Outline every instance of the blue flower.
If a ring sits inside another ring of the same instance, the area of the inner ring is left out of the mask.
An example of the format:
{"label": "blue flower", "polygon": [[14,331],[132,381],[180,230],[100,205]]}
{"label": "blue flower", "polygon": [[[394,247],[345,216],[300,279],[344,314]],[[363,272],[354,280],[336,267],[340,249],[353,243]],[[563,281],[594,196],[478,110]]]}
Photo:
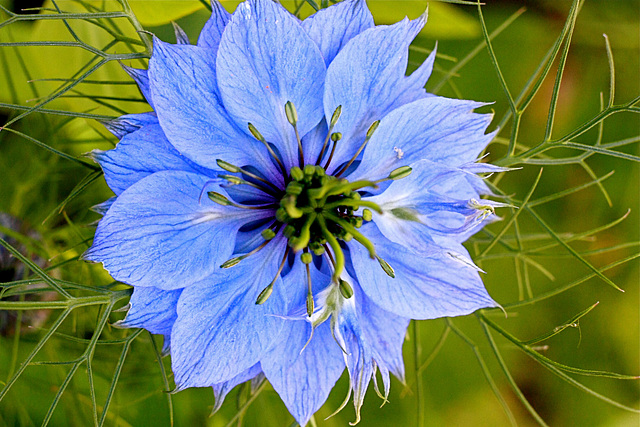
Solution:
{"label": "blue flower", "polygon": [[[154,111],[122,117],[106,125],[121,140],[114,150],[93,153],[116,197],[99,207],[104,214],[85,259],[102,263],[114,279],[134,286],[130,310],[121,325],[141,328],[164,335],[178,389],[213,386],[218,408],[229,390],[241,382],[266,377],[301,426],[318,410],[346,366],[357,416],[370,381],[382,397],[388,395],[391,373],[403,381],[402,346],[409,320],[463,315],[494,305],[462,243],[494,217],[494,208],[502,205],[479,197],[490,192],[478,174],[501,170],[475,161],[494,135],[485,133],[492,116],[472,112],[483,103],[437,97],[423,90],[433,66],[434,54],[407,77],[408,46],[426,23],[426,17],[376,27],[364,0],[347,0],[320,11],[302,22],[272,0],[247,0],[231,16],[214,0],[212,15],[195,46],[184,44],[184,36],[176,46],[156,39],[148,70],[127,68]],[[382,387],[376,385],[376,372],[381,373]]]}

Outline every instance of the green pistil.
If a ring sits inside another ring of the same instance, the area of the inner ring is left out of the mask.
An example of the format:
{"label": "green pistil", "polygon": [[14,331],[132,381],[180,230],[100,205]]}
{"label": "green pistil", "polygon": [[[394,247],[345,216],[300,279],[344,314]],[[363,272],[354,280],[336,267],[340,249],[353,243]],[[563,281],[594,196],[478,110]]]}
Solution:
{"label": "green pistil", "polygon": [[[361,200],[361,196],[356,190],[369,186],[376,186],[372,181],[359,181],[350,183],[346,180],[326,175],[324,168],[314,165],[306,165],[302,168],[294,167],[290,170],[290,180],[280,200],[280,207],[276,212],[276,220],[284,226],[283,232],[291,249],[295,252],[303,251],[301,258],[305,264],[311,263],[313,256],[321,256],[329,248],[334,271],[333,280],[337,284],[344,269],[345,258],[340,241],[347,242],[353,239],[364,246],[369,252],[372,258],[376,256],[374,245],[361,233],[357,230],[365,220],[357,211],[363,206],[382,213],[380,207],[373,202]],[[367,209],[366,219],[371,220],[370,211]]]}
{"label": "green pistil", "polygon": [[328,219],[332,220],[341,227],[348,233],[352,235],[355,240],[363,245],[369,252],[370,256],[372,259],[376,257],[376,253],[373,244],[352,225],[348,221],[341,219],[334,215],[328,214],[327,217]]}
{"label": "green pistil", "polygon": [[[332,281],[345,299],[353,296],[353,289],[341,277],[345,269],[344,244],[353,240],[364,247],[372,259],[377,259],[382,269],[391,277],[396,277],[393,268],[377,255],[374,244],[358,230],[364,222],[373,220],[372,210],[383,215],[381,207],[370,200],[363,200],[359,191],[364,188],[377,188],[377,184],[385,181],[403,179],[411,173],[411,168],[405,165],[393,171],[385,178],[373,181],[365,180],[351,182],[338,176],[347,169],[342,167],[336,176],[327,175],[325,168],[318,165],[302,164],[304,158],[300,155],[301,167],[292,167],[285,179],[287,185],[284,190],[279,190],[265,179],[237,166],[218,160],[218,165],[226,171],[240,175],[219,175],[231,185],[248,185],[259,188],[280,199],[279,204],[253,205],[246,206],[236,203],[223,194],[211,191],[206,193],[210,199],[218,204],[245,209],[276,209],[274,222],[260,232],[265,241],[249,253],[231,258],[220,266],[228,269],[261,250],[282,231],[282,235],[287,239],[289,247],[285,252],[274,280],[259,293],[255,304],[264,304],[272,294],[274,285],[284,266],[289,252],[300,253],[300,260],[306,265],[308,286],[306,304],[308,317],[314,313],[314,304],[309,269],[314,256],[325,256],[333,269]],[[293,104],[287,103],[285,110],[290,124],[297,130],[297,113]],[[377,121],[369,130],[364,146],[377,127]],[[251,124],[250,129],[259,140],[265,140]],[[331,140],[335,143],[340,139],[339,135]],[[336,116],[340,113],[338,108]]]}
{"label": "green pistil", "polygon": [[327,224],[323,216],[318,216],[318,221],[321,230],[333,252],[335,258],[334,269],[334,273],[332,277],[333,283],[338,281],[343,270],[344,270],[345,262],[344,254],[340,246],[338,241],[331,231],[328,230]]}

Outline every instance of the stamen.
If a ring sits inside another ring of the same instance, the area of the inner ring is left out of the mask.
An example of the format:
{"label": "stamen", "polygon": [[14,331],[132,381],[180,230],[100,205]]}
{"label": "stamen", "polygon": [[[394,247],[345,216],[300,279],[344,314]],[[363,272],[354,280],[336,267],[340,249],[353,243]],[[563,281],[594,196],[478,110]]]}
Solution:
{"label": "stamen", "polygon": [[224,175],[219,175],[219,177],[228,181],[230,183],[227,185],[248,185],[255,188],[260,190],[267,194],[272,195],[270,196],[276,197],[276,193],[271,190],[270,188],[266,188],[262,186],[242,179],[234,175],[230,175],[222,174]]}
{"label": "stamen", "polygon": [[277,191],[281,191],[275,185],[261,177],[248,171],[247,170],[231,164],[220,159],[217,159],[216,162],[220,168],[229,172],[236,173],[241,173],[251,178],[261,182],[270,186]]}
{"label": "stamen", "polygon": [[[268,228],[262,231],[261,235],[266,240],[257,247],[251,251],[245,254],[232,258],[231,258],[220,265],[220,268],[228,268],[232,267],[236,265],[243,260],[254,254],[258,252],[266,246],[279,231],[282,225],[277,225],[274,229]],[[274,225],[272,224],[270,227]]]}
{"label": "stamen", "polygon": [[266,147],[269,153],[272,157],[278,164],[282,171],[284,176],[286,176],[286,170],[280,159],[276,154],[271,147],[266,141],[262,135],[252,123],[248,123],[248,127],[252,135]]}
{"label": "stamen", "polygon": [[335,261],[333,256],[327,247],[326,244],[323,244],[322,247],[324,250],[323,254],[324,253],[326,253],[329,259],[330,264],[335,267]]}
{"label": "stamen", "polygon": [[302,181],[304,178],[304,173],[300,167],[292,167],[290,171],[290,175],[293,180],[296,181]]}
{"label": "stamen", "polygon": [[395,272],[394,270],[388,263],[378,256],[375,257],[378,261],[381,267],[387,275],[391,277],[391,278],[395,278]]}
{"label": "stamen", "polygon": [[268,299],[271,295],[273,290],[273,286],[274,282],[271,282],[267,287],[262,290],[257,298],[255,303],[256,305],[260,305],[267,301]]}
{"label": "stamen", "polygon": [[309,250],[305,248],[305,251],[301,254],[300,258],[303,263],[308,265],[309,264],[313,261],[313,256],[307,251]]}
{"label": "stamen", "polygon": [[365,140],[358,150],[347,164],[341,168],[339,172],[334,176],[340,177],[351,165],[357,158],[364,149],[367,144],[380,124],[380,120],[377,120],[370,126],[366,134]]}
{"label": "stamen", "polygon": [[298,131],[297,124],[298,118],[297,111],[294,105],[291,101],[287,101],[285,105],[285,112],[287,119],[291,125],[294,129],[298,145],[299,162],[299,166],[303,167],[305,163],[301,139]]}
{"label": "stamen", "polygon": [[289,248],[287,248],[285,252],[281,262],[278,270],[274,278],[270,284],[262,290],[256,300],[255,304],[260,305],[266,302],[270,296],[273,290],[274,285],[281,273],[283,269],[289,253]]}
{"label": "stamen", "polygon": [[333,143],[332,149],[329,157],[324,167],[325,171],[328,167],[329,166],[334,155],[337,143],[342,139],[342,134],[338,132],[336,133],[332,133],[331,136],[331,140]]}
{"label": "stamen", "polygon": [[412,168],[408,166],[402,166],[392,171],[389,175],[387,179],[390,180],[399,180],[404,178],[408,176],[412,173]]}
{"label": "stamen", "polygon": [[329,140],[332,134],[332,131],[340,116],[342,107],[343,106],[339,105],[334,112],[332,116],[329,128],[320,153],[315,164],[319,165],[325,153],[327,146]]}
{"label": "stamen", "polygon": [[216,203],[225,206],[231,206],[239,208],[253,210],[272,209],[276,207],[276,205],[272,204],[251,206],[243,205],[233,202],[223,195],[219,193],[211,191],[212,192],[207,192],[209,198]]}
{"label": "stamen", "polygon": [[261,243],[258,247],[247,253],[243,255],[231,258],[220,265],[220,268],[230,268],[238,264],[243,260],[256,253],[265,247],[269,242],[269,240],[264,241],[266,242]]}
{"label": "stamen", "polygon": [[339,289],[342,295],[345,299],[350,299],[353,295],[354,293],[352,288],[349,283],[342,279],[340,279],[339,282]]}
{"label": "stamen", "polygon": [[274,230],[270,228],[266,228],[268,229],[264,229],[261,233],[262,237],[267,241],[272,240],[275,236],[276,234]]}
{"label": "stamen", "polygon": [[314,254],[314,255],[319,256],[323,255],[326,251],[326,247],[321,244],[316,242],[312,242],[309,246],[309,247]]}

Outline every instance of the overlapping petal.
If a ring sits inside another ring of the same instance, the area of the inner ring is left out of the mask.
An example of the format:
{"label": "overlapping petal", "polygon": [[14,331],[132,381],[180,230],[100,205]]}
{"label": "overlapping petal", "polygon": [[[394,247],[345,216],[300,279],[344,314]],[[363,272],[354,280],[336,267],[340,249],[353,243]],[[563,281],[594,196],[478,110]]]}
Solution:
{"label": "overlapping petal", "polygon": [[371,347],[377,366],[382,371],[386,395],[389,390],[389,371],[399,379],[404,382],[405,375],[402,349],[409,323],[409,318],[397,315],[384,310],[379,307],[362,291],[360,286],[356,285],[355,294],[357,299],[357,315],[360,320],[362,331],[364,338]]}
{"label": "overlapping petal", "polygon": [[147,113],[125,115],[113,120],[102,122],[106,129],[119,139],[121,139],[128,134],[136,131],[147,125],[153,124],[157,124],[158,120],[156,114],[152,112]]}
{"label": "overlapping petal", "polygon": [[[281,341],[263,363],[265,374],[267,378],[296,420],[302,425],[306,425],[312,415],[323,405],[336,382],[344,371],[345,363],[342,356],[342,352],[332,336],[328,323],[324,323],[317,327],[311,340],[306,348],[302,349],[309,339],[311,327],[306,321],[298,321],[300,327],[291,331],[285,340]],[[290,354],[294,359],[288,364],[282,363]]]}
{"label": "overlapping petal", "polygon": [[[286,240],[278,238],[268,244],[275,246],[267,250],[263,250],[247,258],[234,267],[219,270],[205,279],[185,289],[180,297],[177,309],[178,317],[172,331],[172,367],[178,388],[209,386],[229,380],[256,364],[265,353],[279,338],[285,321],[280,317],[287,313],[287,303],[282,280],[277,274],[280,259],[286,245]],[[273,292],[267,301],[260,305],[255,303],[259,294],[275,278]]]}
{"label": "overlapping petal", "polygon": [[229,21],[231,16],[221,4],[218,0],[212,0],[211,3],[212,11],[210,19],[206,23],[199,36],[197,46],[213,49],[213,53],[216,54],[224,30]]}
{"label": "overlapping petal", "polygon": [[[84,259],[102,262],[114,279],[137,286],[151,286],[166,290],[179,289],[207,276],[218,269],[219,265],[231,256],[234,245],[233,236],[244,223],[274,214],[266,210],[249,210],[228,206],[221,206],[200,195],[210,179],[206,176],[180,171],[165,171],[153,174],[137,182],[120,195],[98,225],[93,245],[84,255]],[[212,183],[206,190],[225,194],[224,189]]]}
{"label": "overlapping petal", "polygon": [[211,49],[185,45],[171,45],[154,38],[154,50],[149,65],[149,77],[151,93],[155,106],[159,121],[169,141],[181,154],[199,165],[213,169],[217,168],[216,160],[220,159],[238,166],[252,165],[258,168],[262,174],[276,183],[282,182],[282,176],[276,172],[266,149],[257,141],[238,129],[228,114],[221,102],[216,73],[215,55]]}
{"label": "overlapping petal", "polygon": [[156,172],[168,170],[178,170],[203,174],[213,177],[215,173],[193,163],[179,153],[167,140],[162,129],[159,124],[149,124],[139,129],[126,135],[120,140],[115,149],[105,151],[95,150],[90,154],[102,167],[107,183],[113,192],[118,195],[129,187],[143,178]]}
{"label": "overlapping petal", "polygon": [[212,386],[214,394],[215,400],[212,412],[213,413],[217,412],[221,407],[224,402],[226,395],[236,386],[240,384],[253,379],[260,375],[262,371],[259,363],[255,364],[255,365],[240,373],[231,379],[214,385]]}
{"label": "overlapping petal", "polygon": [[144,69],[139,69],[123,65],[122,64],[123,69],[132,77],[138,86],[141,92],[145,99],[152,108],[154,106],[150,91],[148,72],[148,70]]}
{"label": "overlapping petal", "polygon": [[[391,373],[404,380],[402,348],[409,320],[465,315],[481,308],[495,306],[461,242],[491,219],[497,203],[480,199],[480,194],[492,194],[477,174],[503,170],[474,163],[494,134],[485,135],[491,116],[472,112],[483,104],[428,95],[423,88],[433,69],[435,50],[417,70],[406,77],[409,45],[425,24],[426,16],[376,28],[364,0],[346,0],[324,9],[302,22],[273,0],[246,0],[231,16],[216,0],[196,46],[167,44],[156,39],[148,71],[128,69],[155,111],[148,114],[125,116],[107,125],[121,141],[113,151],[93,152],[117,198],[99,207],[104,215],[86,259],[102,262],[115,279],[135,285],[131,308],[121,325],[163,334],[171,342],[172,366],[178,388],[206,386],[214,388],[216,411],[232,388],[243,381],[268,379],[298,422],[304,426],[323,403],[347,366],[357,417],[369,384],[379,371],[387,396]],[[362,154],[346,173],[347,181],[381,179],[400,166],[412,167],[410,176],[375,187],[352,186],[330,177],[357,152],[371,123],[382,120]],[[339,105],[343,111],[333,131],[342,133],[329,169],[290,170],[298,164],[298,136],[307,165],[315,164],[327,138],[330,117]],[[345,208],[360,204],[360,198],[383,208],[360,228],[362,210]],[[284,164],[284,169],[248,130],[251,122]],[[284,109],[289,100],[297,111],[297,136]],[[308,318],[305,304],[310,280],[316,306]],[[337,287],[330,277],[339,267],[341,254],[346,262]],[[305,259],[313,250],[312,263],[289,250],[302,244]],[[272,283],[270,296],[256,305],[257,296]],[[221,194],[219,205],[206,197],[209,190]],[[228,269],[219,266],[229,259],[240,260]],[[179,44],[188,42],[184,33],[176,29]],[[245,169],[217,164],[219,159]],[[343,280],[353,287],[349,299]],[[326,240],[326,256],[317,254]]]}
{"label": "overlapping petal", "polygon": [[129,309],[125,318],[121,321],[115,323],[114,326],[128,328],[143,328],[154,334],[159,334],[164,336],[163,352],[167,353],[170,347],[170,341],[171,331],[177,317],[176,310],[176,305],[182,289],[167,291],[152,287],[135,287],[129,303]]}
{"label": "overlapping petal", "polygon": [[[469,180],[473,179],[481,181],[477,176],[459,168],[453,168],[427,160],[422,160],[411,164],[412,172],[408,177],[393,182],[381,194],[364,199],[379,205],[383,209],[384,215],[373,211],[373,219],[379,229],[387,239],[410,248],[417,252],[433,250],[434,241],[441,242],[447,239],[452,239],[457,242],[463,241],[485,221],[495,220],[495,216],[491,212],[492,201],[480,201],[480,195]],[[483,204],[490,209],[482,210]],[[444,234],[444,239],[439,238]]]}
{"label": "overlapping petal", "polygon": [[390,312],[416,319],[432,319],[442,317],[451,317],[469,314],[477,309],[496,306],[485,289],[476,269],[462,261],[461,257],[468,256],[461,245],[454,250],[444,251],[434,249],[429,253],[417,253],[384,237],[373,223],[364,227],[367,236],[376,247],[377,254],[395,270],[394,279],[386,274],[375,259],[371,259],[366,249],[355,244],[351,248],[351,258],[357,278],[365,293],[382,308]]}
{"label": "overlapping petal", "polygon": [[367,7],[365,0],[345,0],[311,15],[302,22],[302,26],[319,48],[322,53],[327,66],[331,63],[337,54],[346,43],[365,30],[374,27],[373,17]]}
{"label": "overlapping petal", "polygon": [[248,0],[238,6],[223,34],[218,53],[217,63],[218,83],[225,107],[241,128],[248,132],[247,123],[252,123],[270,143],[274,144],[280,153],[287,168],[298,164],[298,145],[294,131],[287,119],[284,106],[290,100],[298,112],[298,129],[301,137],[314,128],[323,117],[322,95],[326,70],[324,60],[318,48],[294,17],[280,5],[270,1]]}
{"label": "overlapping petal", "polygon": [[348,282],[352,284],[354,293],[352,297],[343,301],[333,314],[331,322],[335,339],[344,351],[343,355],[350,377],[350,382],[354,397],[354,405],[356,412],[356,424],[360,418],[360,411],[369,383],[373,380],[377,387],[375,374],[379,371],[383,380],[385,398],[388,394],[390,383],[390,371],[404,381],[404,368],[402,358],[402,348],[409,319],[388,312],[376,306],[366,295],[362,290],[356,280],[346,275]]}
{"label": "overlapping petal", "polygon": [[378,178],[383,177],[396,168],[425,159],[455,167],[474,161],[495,135],[484,133],[492,118],[492,114],[480,114],[472,112],[474,108],[483,107],[483,103],[432,96],[402,106],[385,116],[365,149],[361,164],[349,179]]}
{"label": "overlapping petal", "polygon": [[[324,403],[335,383],[344,371],[345,365],[342,352],[332,336],[328,321],[317,327],[311,340],[311,325],[303,318],[305,303],[307,278],[305,268],[301,262],[297,261],[290,272],[283,279],[283,284],[289,295],[292,309],[299,312],[297,320],[287,319],[281,339],[261,360],[265,375],[300,425],[306,425],[310,418]],[[318,271],[314,264],[310,264],[310,271],[312,282],[317,291],[329,284],[330,277]]]}
{"label": "overlapping petal", "polygon": [[152,287],[135,287],[129,303],[130,307],[125,318],[121,321],[116,323],[117,326],[132,328],[143,328],[154,334],[170,335],[171,330],[177,317],[176,310],[176,305],[182,292],[182,289],[168,291]]}
{"label": "overlapping petal", "polygon": [[393,25],[375,27],[362,32],[343,47],[328,68],[324,98],[325,115],[330,118],[337,106],[342,106],[342,113],[334,130],[342,133],[343,139],[337,146],[333,164],[335,168],[352,157],[363,142],[367,130],[374,121],[379,120],[406,101],[403,95],[407,90],[407,83],[415,84],[413,79],[405,77],[408,58],[408,47],[425,23],[426,15],[414,21],[404,20]]}

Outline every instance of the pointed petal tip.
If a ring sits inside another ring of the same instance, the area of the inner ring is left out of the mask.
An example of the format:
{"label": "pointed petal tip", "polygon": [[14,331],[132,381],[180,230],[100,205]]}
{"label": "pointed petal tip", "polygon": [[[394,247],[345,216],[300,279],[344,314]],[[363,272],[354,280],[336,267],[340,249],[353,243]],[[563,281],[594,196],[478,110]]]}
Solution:
{"label": "pointed petal tip", "polygon": [[130,326],[127,326],[124,320],[120,320],[111,324],[111,326],[117,329],[126,329]]}
{"label": "pointed petal tip", "polygon": [[189,45],[190,41],[188,36],[186,33],[176,22],[172,21],[171,23],[173,27],[176,39],[176,44]]}

